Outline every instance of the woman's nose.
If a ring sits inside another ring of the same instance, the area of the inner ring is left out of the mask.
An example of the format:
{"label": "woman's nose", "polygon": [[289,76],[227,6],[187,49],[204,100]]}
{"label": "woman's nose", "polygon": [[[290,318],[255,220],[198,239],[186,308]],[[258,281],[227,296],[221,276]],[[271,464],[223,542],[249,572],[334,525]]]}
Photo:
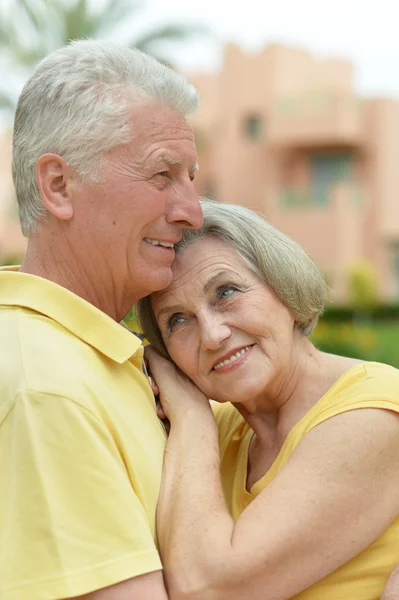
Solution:
{"label": "woman's nose", "polygon": [[229,327],[219,315],[202,315],[200,328],[201,344],[204,350],[216,350],[231,336],[231,331]]}

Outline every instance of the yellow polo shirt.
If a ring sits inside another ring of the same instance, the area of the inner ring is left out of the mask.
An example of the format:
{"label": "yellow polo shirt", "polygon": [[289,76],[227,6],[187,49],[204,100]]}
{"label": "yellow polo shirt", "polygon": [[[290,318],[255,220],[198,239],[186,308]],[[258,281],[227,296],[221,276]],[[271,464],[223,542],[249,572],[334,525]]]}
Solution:
{"label": "yellow polo shirt", "polygon": [[143,349],[137,337],[90,304],[63,288],[45,279],[10,270],[0,270],[0,600],[53,600],[81,595],[151,571],[162,568],[155,541],[155,516],[166,436],[156,414],[154,399],[142,368]]}

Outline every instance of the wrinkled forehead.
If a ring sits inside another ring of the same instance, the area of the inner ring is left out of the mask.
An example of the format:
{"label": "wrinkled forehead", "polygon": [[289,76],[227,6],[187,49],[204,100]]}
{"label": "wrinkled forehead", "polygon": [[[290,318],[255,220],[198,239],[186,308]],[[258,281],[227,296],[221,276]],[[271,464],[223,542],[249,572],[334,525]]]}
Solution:
{"label": "wrinkled forehead", "polygon": [[220,273],[242,276],[251,273],[236,251],[216,236],[211,236],[202,238],[177,255],[172,265],[173,279],[170,285],[163,290],[156,292],[151,296],[153,309],[155,313],[161,308],[165,308],[169,304],[174,304],[177,299],[182,302],[186,298],[205,294],[209,283]]}
{"label": "wrinkled forehead", "polygon": [[184,116],[169,105],[154,100],[145,102],[141,102],[137,105],[133,106],[131,110],[132,125],[132,132],[133,138],[141,138],[144,133],[155,138],[161,135],[171,136],[179,138],[180,137],[187,138],[194,141],[194,134],[191,126]]}

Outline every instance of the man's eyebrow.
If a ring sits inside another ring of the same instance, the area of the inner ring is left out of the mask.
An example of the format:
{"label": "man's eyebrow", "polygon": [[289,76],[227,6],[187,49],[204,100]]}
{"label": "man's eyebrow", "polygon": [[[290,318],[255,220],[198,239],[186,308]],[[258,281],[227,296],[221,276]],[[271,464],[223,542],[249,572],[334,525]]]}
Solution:
{"label": "man's eyebrow", "polygon": [[[171,156],[167,155],[161,155],[158,160],[166,163],[172,166],[181,166],[181,164],[182,164],[180,160],[174,159]],[[195,172],[199,170],[199,165],[195,164],[191,170],[190,168],[190,172]]]}
{"label": "man's eyebrow", "polygon": [[166,163],[173,166],[180,166],[182,161],[174,159],[168,155],[161,155],[158,160]]}

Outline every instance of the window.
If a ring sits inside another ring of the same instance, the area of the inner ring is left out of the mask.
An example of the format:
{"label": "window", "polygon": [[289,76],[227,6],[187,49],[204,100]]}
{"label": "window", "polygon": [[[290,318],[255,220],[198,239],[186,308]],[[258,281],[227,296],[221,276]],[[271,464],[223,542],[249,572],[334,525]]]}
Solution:
{"label": "window", "polygon": [[254,140],[261,138],[263,134],[263,122],[262,118],[258,115],[251,114],[247,116],[244,123],[245,133],[246,138]]}
{"label": "window", "polygon": [[351,200],[354,206],[361,207],[363,203],[363,191],[359,185],[353,185],[354,160],[356,156],[350,152],[339,152],[334,153],[320,152],[301,157],[298,164],[302,165],[302,159],[308,164],[309,184],[303,181],[296,181],[294,164],[290,165],[289,184],[280,189],[278,201],[280,206],[287,209],[297,209],[307,207],[322,207],[328,204],[332,188],[341,183],[350,182]]}
{"label": "window", "polygon": [[316,205],[323,205],[327,204],[331,188],[338,183],[346,182],[352,180],[353,166],[353,155],[350,153],[337,153],[335,154],[313,154],[310,158],[309,162],[311,177],[311,189],[312,203]]}

